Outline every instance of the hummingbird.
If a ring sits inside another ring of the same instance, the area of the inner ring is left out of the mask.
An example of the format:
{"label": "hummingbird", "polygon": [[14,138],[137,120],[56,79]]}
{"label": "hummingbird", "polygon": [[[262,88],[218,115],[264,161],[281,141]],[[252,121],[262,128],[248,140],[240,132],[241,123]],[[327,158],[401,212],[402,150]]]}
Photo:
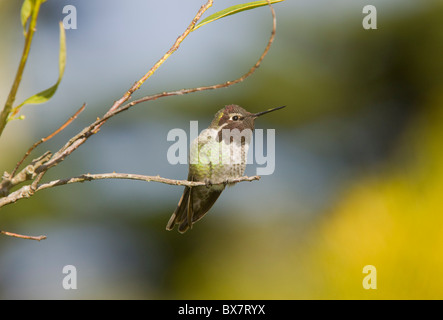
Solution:
{"label": "hummingbird", "polygon": [[191,142],[189,161],[188,181],[206,182],[204,186],[186,187],[180,200],[166,227],[167,230],[172,230],[176,224],[180,233],[184,233],[205,215],[214,204],[227,185],[235,185],[230,180],[243,176],[246,166],[246,160],[254,126],[254,121],[259,117],[270,112],[284,108],[285,106],[279,107],[256,113],[251,113],[236,104],[227,105],[216,113],[209,127],[201,132],[199,136]]}

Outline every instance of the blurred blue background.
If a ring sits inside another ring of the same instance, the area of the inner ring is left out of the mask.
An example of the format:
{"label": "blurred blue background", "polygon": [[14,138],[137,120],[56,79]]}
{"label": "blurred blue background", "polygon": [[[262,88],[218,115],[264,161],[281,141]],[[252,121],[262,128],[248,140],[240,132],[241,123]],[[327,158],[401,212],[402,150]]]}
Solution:
{"label": "blurred blue background", "polygon": [[[239,184],[226,190],[206,217],[184,235],[164,230],[184,188],[136,181],[110,180],[67,185],[40,192],[31,198],[0,209],[0,230],[33,235],[45,234],[49,238],[40,242],[0,237],[0,299],[178,299],[443,298],[442,257],[443,242],[441,146],[443,117],[441,1],[371,1],[377,9],[377,30],[365,30],[362,26],[364,1],[286,1],[274,5],[277,15],[277,36],[269,54],[253,76],[230,88],[166,98],[139,105],[110,120],[95,136],[45,176],[44,181],[88,173],[122,172],[161,176],[174,179],[186,179],[187,165],[170,165],[165,156],[172,143],[166,140],[169,129],[180,128],[189,131],[189,120],[198,120],[200,131],[209,125],[214,114],[226,104],[239,104],[253,113],[285,104],[286,109],[257,120],[256,129],[276,128],[276,171],[257,182]],[[9,123],[0,140],[0,163],[2,171],[10,171],[31,144],[54,131],[86,101],[87,108],[67,129],[35,151],[31,157],[60,148],[64,142],[101,115],[165,53],[190,22],[204,1],[109,1],[48,1],[42,5],[36,32],[17,102],[54,84],[58,75],[58,22],[64,18],[63,7],[69,4],[77,8],[77,30],[67,30],[67,67],[56,95],[46,104],[25,106],[21,112],[27,119]],[[135,98],[158,92],[215,84],[239,77],[253,65],[266,45],[272,27],[270,11],[265,7],[231,16],[202,27],[188,37],[177,52],[134,94]],[[16,71],[24,41],[20,21],[20,1],[0,0],[0,102],[4,104]],[[379,270],[378,290],[364,290],[362,268],[370,263]],[[62,286],[64,265],[77,267],[78,290],[65,290]],[[216,0],[208,15],[240,2]],[[255,175],[256,164],[248,166],[246,175]]]}

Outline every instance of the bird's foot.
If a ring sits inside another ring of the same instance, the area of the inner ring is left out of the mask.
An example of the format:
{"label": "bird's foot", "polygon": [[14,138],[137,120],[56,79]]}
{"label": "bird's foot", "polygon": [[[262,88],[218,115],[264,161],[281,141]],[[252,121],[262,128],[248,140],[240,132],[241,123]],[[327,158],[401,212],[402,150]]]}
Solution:
{"label": "bird's foot", "polygon": [[228,178],[227,179],[223,181],[224,186],[226,187],[227,185],[231,185],[230,186],[234,184],[235,184],[234,179]]}
{"label": "bird's foot", "polygon": [[213,184],[210,179],[206,178],[205,177],[204,181],[207,188],[213,187],[212,186]]}

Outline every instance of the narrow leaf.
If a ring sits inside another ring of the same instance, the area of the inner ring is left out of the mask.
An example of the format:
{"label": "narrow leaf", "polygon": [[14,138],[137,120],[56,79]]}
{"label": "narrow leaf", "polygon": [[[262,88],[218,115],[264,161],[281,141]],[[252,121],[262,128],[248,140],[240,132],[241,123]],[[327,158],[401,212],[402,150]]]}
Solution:
{"label": "narrow leaf", "polygon": [[[236,5],[230,7],[213,14],[207,17],[194,27],[192,31],[194,31],[200,27],[204,25],[214,21],[225,17],[231,15],[238,13],[242,11],[253,9],[263,6],[268,5],[268,1],[264,0],[260,0],[262,1],[258,1],[247,3]],[[272,4],[284,1],[285,0],[270,0],[269,2]]]}
{"label": "narrow leaf", "polygon": [[15,108],[17,114],[22,105],[29,104],[36,104],[43,103],[49,100],[53,96],[57,89],[59,84],[60,83],[64,73],[66,62],[66,47],[65,30],[62,22],[59,23],[60,31],[60,38],[59,61],[59,76],[57,82],[53,86],[34,95],[25,100],[22,104]]}
{"label": "narrow leaf", "polygon": [[60,40],[59,59],[59,82],[60,82],[63,76],[65,68],[66,62],[66,38],[64,26],[62,22],[60,20],[59,24],[60,34]]}
{"label": "narrow leaf", "polygon": [[33,7],[35,3],[35,0],[24,0],[24,1],[21,8],[21,21],[23,28],[24,35],[26,36],[26,24],[31,15]]}

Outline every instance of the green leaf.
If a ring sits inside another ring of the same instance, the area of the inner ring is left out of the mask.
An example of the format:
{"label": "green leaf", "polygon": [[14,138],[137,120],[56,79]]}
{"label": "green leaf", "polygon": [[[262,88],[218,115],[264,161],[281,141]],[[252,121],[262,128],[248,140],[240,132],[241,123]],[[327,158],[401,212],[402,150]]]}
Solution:
{"label": "green leaf", "polygon": [[66,62],[66,47],[65,30],[62,22],[59,23],[60,31],[60,39],[59,62],[59,76],[57,82],[53,86],[34,95],[25,100],[22,104],[14,108],[16,114],[21,107],[26,104],[38,104],[43,103],[49,100],[53,96],[57,89],[59,84],[60,83],[64,73]]}
{"label": "green leaf", "polygon": [[[268,5],[268,2],[265,0],[260,0],[262,1],[258,1],[247,3],[241,4],[233,6],[230,7],[213,14],[207,17],[194,27],[192,31],[194,31],[200,27],[204,25],[214,21],[225,17],[231,15],[238,13],[242,11],[253,9],[263,6]],[[269,2],[272,4],[284,1],[285,0],[270,0]]]}
{"label": "green leaf", "polygon": [[23,28],[24,35],[26,36],[26,24],[31,15],[32,11],[33,8],[35,4],[35,0],[24,0],[24,1],[21,8],[21,21]]}

